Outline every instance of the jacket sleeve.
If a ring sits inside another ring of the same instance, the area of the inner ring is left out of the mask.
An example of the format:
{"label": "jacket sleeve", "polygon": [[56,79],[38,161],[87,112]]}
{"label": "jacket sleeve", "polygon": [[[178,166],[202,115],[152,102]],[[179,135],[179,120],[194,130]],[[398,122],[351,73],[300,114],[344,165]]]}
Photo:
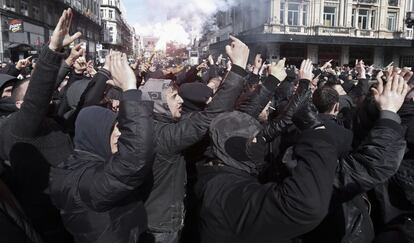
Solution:
{"label": "jacket sleeve", "polygon": [[20,75],[21,71],[17,69],[15,64],[8,64],[1,72],[8,75],[12,76],[17,77]]}
{"label": "jacket sleeve", "polygon": [[[335,185],[335,189],[338,191],[338,195],[345,201],[360,193],[369,191],[379,184],[384,182],[397,172],[404,155],[406,147],[406,143],[404,139],[404,134],[402,126],[396,121],[388,118],[381,118],[370,131],[368,136],[365,140],[355,151],[341,159],[337,172],[339,180],[339,185]],[[384,111],[380,116],[384,117]],[[395,113],[387,112],[393,114],[397,117]]]}
{"label": "jacket sleeve", "polygon": [[34,71],[21,108],[15,115],[12,120],[12,134],[21,138],[33,138],[38,130],[41,123],[47,114],[55,86],[57,76],[63,56],[63,54],[55,52],[46,47],[45,47],[40,55],[38,63]]}
{"label": "jacket sleeve", "polygon": [[412,160],[410,159],[405,160],[404,158],[396,174],[391,178],[391,182],[396,184],[401,189],[404,194],[406,199],[413,205],[414,205],[414,176],[413,178],[414,172],[414,164]]}
{"label": "jacket sleeve", "polygon": [[153,102],[143,101],[139,101],[141,96],[140,91],[131,90],[123,93],[118,119],[118,127],[121,133],[118,142],[118,152],[101,166],[89,168],[82,176],[79,183],[79,191],[81,199],[90,208],[97,211],[105,211],[111,209],[115,204],[129,195],[139,186],[143,183],[145,178],[151,171],[153,156],[153,120],[152,116],[153,106]]}
{"label": "jacket sleeve", "polygon": [[56,84],[55,88],[58,88],[61,83],[62,83],[65,78],[70,72],[72,69],[63,59],[58,73]]}
{"label": "jacket sleeve", "polygon": [[304,79],[299,81],[299,86],[294,96],[290,99],[288,104],[285,110],[278,116],[270,120],[268,124],[263,128],[263,135],[266,141],[269,142],[273,141],[276,137],[280,135],[289,128],[289,126],[293,124],[292,119],[294,114],[303,102],[309,102],[311,95],[310,85],[310,81]]}
{"label": "jacket sleeve", "polygon": [[177,153],[183,150],[201,140],[207,132],[211,121],[218,115],[221,113],[233,110],[235,102],[242,91],[245,81],[243,78],[245,75],[245,71],[241,68],[235,65],[234,65],[231,72],[228,73],[219,89],[214,96],[212,101],[204,111],[195,113],[189,118],[185,118],[174,124],[167,125],[161,128],[156,135],[157,141],[157,153]]}
{"label": "jacket sleeve", "polygon": [[222,197],[225,201],[223,210],[226,219],[232,227],[232,230],[239,233],[242,238],[245,231],[247,235],[257,235],[266,232],[274,232],[287,239],[296,237],[309,231],[319,224],[327,214],[333,187],[332,188],[337,162],[337,153],[336,148],[332,145],[333,141],[326,129],[321,130],[308,130],[304,132],[296,145],[295,144],[293,155],[298,163],[291,176],[285,179],[281,184],[273,183],[261,184],[253,181],[250,185],[232,186],[239,191],[232,190],[227,193],[227,197]]}
{"label": "jacket sleeve", "polygon": [[[65,116],[65,113],[71,109],[67,104],[66,100],[63,100],[59,109],[58,116],[62,118],[65,122],[64,124],[66,129],[70,131],[74,129],[74,125],[77,117],[81,109],[89,106],[98,105],[101,100],[103,99],[106,86],[106,81],[110,80],[111,76],[110,72],[102,68],[92,79],[85,90],[81,96],[76,108],[69,116]],[[66,99],[65,95],[62,99]]]}
{"label": "jacket sleeve", "polygon": [[240,111],[248,114],[255,118],[257,118],[272,98],[280,81],[276,78],[275,77],[270,75],[263,83],[260,87],[258,91],[258,95],[253,98],[248,104],[241,107]]}

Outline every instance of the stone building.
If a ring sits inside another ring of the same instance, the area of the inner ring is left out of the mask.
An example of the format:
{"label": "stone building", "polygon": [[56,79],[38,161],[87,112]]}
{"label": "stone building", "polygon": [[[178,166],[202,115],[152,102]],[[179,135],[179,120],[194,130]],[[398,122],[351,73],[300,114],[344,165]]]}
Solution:
{"label": "stone building", "polygon": [[84,43],[88,54],[92,59],[96,54],[96,46],[100,41],[100,35],[101,29],[100,25],[99,8],[100,4],[99,0],[0,0],[0,61],[15,61],[22,57],[26,57],[30,55],[36,56],[43,45],[49,41],[52,32],[61,14],[65,8],[71,7],[74,13],[74,17],[71,32],[81,31],[83,35],[80,40]]}
{"label": "stone building", "polygon": [[266,53],[270,62],[286,56],[290,64],[298,64],[303,58],[310,58],[315,63],[322,63],[332,58],[338,64],[354,63],[355,59],[363,59],[368,63],[373,63],[380,67],[386,65],[393,60],[395,64],[414,66],[414,49],[412,48],[413,30],[405,25],[405,17],[407,12],[414,10],[414,0],[257,0],[255,1],[242,1],[237,5],[225,12],[221,12],[216,15],[219,30],[205,35],[201,42],[200,50],[205,51],[220,52],[228,42],[228,37],[230,33],[237,35],[251,47],[252,51]]}
{"label": "stone building", "polygon": [[121,0],[101,0],[101,6],[100,11],[104,29],[103,34],[103,49],[111,49],[119,51],[126,53],[131,56],[135,55],[134,54],[134,38],[133,36],[134,32],[132,27],[127,23],[126,18],[126,11],[124,6]]}

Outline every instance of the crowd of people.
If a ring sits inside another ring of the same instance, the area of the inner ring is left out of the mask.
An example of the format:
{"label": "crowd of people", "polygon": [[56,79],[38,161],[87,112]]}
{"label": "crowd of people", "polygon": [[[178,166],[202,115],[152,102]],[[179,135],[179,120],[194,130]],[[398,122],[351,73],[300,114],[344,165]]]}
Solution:
{"label": "crowd of people", "polygon": [[317,243],[352,242],[399,243],[414,242],[414,151],[414,80],[411,68],[400,68],[391,64],[382,69],[366,66],[363,60],[357,60],[354,66],[332,66],[332,59],[320,67],[305,59],[299,67],[287,65],[285,57],[276,63],[265,63],[263,54],[251,53],[247,45],[232,35],[225,51],[228,62],[220,55],[216,60],[211,56],[200,65],[194,66],[141,60],[130,64],[125,54],[111,50],[102,67],[96,66],[87,58],[81,43],[69,48],[82,34],[69,35],[73,15],[70,8],[63,12],[48,44],[44,47],[35,65],[29,57],[12,64],[2,65],[0,71],[0,169],[0,243],[76,242],[205,243],[235,242],[246,243]]}

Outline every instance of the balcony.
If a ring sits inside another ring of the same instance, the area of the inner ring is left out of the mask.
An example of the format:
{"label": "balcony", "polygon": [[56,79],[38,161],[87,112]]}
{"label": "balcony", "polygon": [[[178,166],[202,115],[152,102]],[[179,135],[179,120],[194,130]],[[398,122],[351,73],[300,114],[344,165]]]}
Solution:
{"label": "balcony", "polygon": [[344,36],[351,36],[351,28],[339,27],[333,27],[319,26],[315,26],[314,29],[315,35],[325,35]]}
{"label": "balcony", "polygon": [[354,0],[354,3],[358,4],[369,5],[374,5],[379,3],[377,2],[381,0]]}

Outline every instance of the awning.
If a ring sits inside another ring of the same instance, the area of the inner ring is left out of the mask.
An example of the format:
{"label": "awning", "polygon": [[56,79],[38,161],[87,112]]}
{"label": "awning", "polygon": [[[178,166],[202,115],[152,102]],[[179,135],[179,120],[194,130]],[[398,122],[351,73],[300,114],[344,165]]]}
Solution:
{"label": "awning", "polygon": [[27,44],[23,43],[13,43],[9,44],[8,48],[11,49],[18,49],[22,51],[26,51],[33,50],[35,49],[31,46]]}

